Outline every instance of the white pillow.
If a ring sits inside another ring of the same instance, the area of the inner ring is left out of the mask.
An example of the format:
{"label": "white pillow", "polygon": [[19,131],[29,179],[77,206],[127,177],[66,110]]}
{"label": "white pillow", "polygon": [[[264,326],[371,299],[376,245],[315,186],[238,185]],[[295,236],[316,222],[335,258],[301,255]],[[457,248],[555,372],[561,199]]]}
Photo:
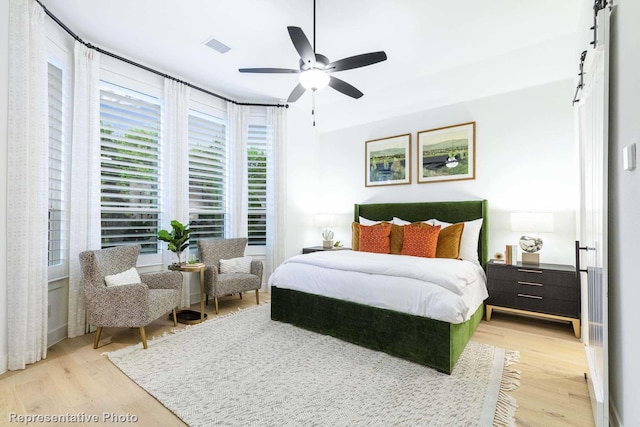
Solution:
{"label": "white pillow", "polygon": [[220,274],[233,273],[250,273],[252,259],[249,255],[244,257],[235,258],[224,260],[226,259],[220,259]]}
{"label": "white pillow", "polygon": [[141,283],[140,277],[135,267],[130,268],[130,269],[120,273],[112,275],[107,275],[104,279],[107,287],[121,286],[131,284],[136,284]]}
{"label": "white pillow", "polygon": [[[402,226],[411,224],[413,222],[407,221],[397,217],[393,217],[392,223],[396,225]],[[432,225],[433,225],[431,221],[434,221],[432,220],[424,220],[422,221],[415,221],[418,222],[426,223]]]}
{"label": "white pillow", "polygon": [[370,220],[361,216],[359,216],[359,222],[361,225],[368,226],[376,225],[381,223],[383,221],[378,221]]}
{"label": "white pillow", "polygon": [[[478,253],[477,251],[479,239],[479,235],[483,221],[483,217],[475,220],[465,222],[460,244],[460,258],[478,263],[479,263]],[[440,225],[443,229],[453,224],[433,219],[428,221],[433,225]]]}
{"label": "white pillow", "polygon": [[402,226],[407,225],[412,223],[409,221],[404,220],[397,217],[393,217],[392,222],[395,226],[396,225]]}

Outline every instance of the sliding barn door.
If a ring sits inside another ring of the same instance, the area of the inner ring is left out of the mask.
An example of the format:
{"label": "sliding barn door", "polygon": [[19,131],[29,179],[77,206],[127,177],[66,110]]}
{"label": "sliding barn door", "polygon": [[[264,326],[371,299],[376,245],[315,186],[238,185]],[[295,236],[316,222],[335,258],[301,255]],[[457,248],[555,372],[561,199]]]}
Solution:
{"label": "sliding barn door", "polygon": [[608,151],[608,92],[609,40],[609,11],[606,7],[598,12],[596,20],[595,45],[587,51],[584,64],[584,85],[579,96],[577,111],[580,156],[581,196],[578,223],[579,242],[577,251],[582,283],[586,284],[583,289],[586,293],[586,334],[583,334],[589,367],[588,379],[590,394],[596,425],[604,427],[609,426],[608,375],[608,320],[607,223],[607,173]]}

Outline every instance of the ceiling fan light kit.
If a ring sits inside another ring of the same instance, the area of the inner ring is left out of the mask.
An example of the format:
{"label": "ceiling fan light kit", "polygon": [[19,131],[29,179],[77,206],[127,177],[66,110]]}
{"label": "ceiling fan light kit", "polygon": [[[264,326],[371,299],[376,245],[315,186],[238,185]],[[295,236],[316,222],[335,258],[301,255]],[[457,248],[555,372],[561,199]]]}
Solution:
{"label": "ceiling fan light kit", "polygon": [[[300,57],[298,70],[281,68],[241,68],[238,72],[247,73],[254,73],[299,74],[299,82],[288,97],[287,102],[296,102],[306,90],[317,91],[328,86],[339,92],[356,99],[362,97],[363,93],[350,84],[331,75],[331,73],[358,68],[384,61],[388,58],[384,51],[372,52],[353,56],[332,62],[325,56],[315,52],[315,20],[316,9],[314,0],[313,21],[314,43],[313,47],[300,27],[291,26],[287,27],[291,40]],[[312,108],[313,115],[316,108]]]}
{"label": "ceiling fan light kit", "polygon": [[329,83],[330,77],[325,71],[317,69],[310,69],[300,73],[299,81],[302,86],[306,89],[318,90],[326,87]]}

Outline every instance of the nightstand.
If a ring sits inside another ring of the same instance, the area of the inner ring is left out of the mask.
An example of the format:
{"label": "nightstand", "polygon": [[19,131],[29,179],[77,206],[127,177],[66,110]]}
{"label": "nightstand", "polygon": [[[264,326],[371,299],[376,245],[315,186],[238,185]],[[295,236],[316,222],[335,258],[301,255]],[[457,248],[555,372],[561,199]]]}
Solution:
{"label": "nightstand", "polygon": [[302,249],[302,253],[305,254],[316,252],[325,251],[332,251],[347,250],[351,250],[351,248],[339,247],[341,248],[325,248],[322,246],[314,246],[312,247],[306,247]]}
{"label": "nightstand", "polygon": [[580,338],[580,290],[577,279],[575,267],[569,265],[549,264],[530,265],[519,263],[512,265],[490,261],[487,265],[487,285],[489,296],[486,302],[486,320],[489,321],[493,310],[530,315],[545,318],[572,322],[575,337]]}

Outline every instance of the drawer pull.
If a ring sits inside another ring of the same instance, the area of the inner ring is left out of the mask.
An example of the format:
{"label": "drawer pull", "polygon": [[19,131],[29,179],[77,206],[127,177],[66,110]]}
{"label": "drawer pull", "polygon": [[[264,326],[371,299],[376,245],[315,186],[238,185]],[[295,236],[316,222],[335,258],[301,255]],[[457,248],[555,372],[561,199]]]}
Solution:
{"label": "drawer pull", "polygon": [[541,274],[544,272],[540,270],[538,270],[522,269],[518,269],[518,272],[534,273]]}
{"label": "drawer pull", "polygon": [[543,299],[542,297],[538,296],[529,295],[525,294],[517,294],[518,297],[522,297],[534,299]]}
{"label": "drawer pull", "polygon": [[543,284],[531,282],[522,281],[518,281],[517,283],[523,285],[540,286],[540,287],[544,285]]}

